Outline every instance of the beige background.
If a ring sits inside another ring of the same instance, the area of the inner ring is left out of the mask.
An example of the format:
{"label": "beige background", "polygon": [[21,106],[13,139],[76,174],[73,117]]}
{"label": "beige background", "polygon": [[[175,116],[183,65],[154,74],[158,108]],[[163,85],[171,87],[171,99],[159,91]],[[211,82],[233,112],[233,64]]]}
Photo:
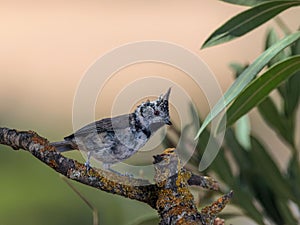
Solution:
{"label": "beige background", "polygon": [[[257,29],[244,37],[222,45],[202,50],[198,50],[204,41],[224,21],[246,8],[217,1],[211,1],[198,0],[186,2],[182,1],[139,1],[134,1],[39,1],[0,1],[0,73],[1,81],[0,86],[1,124],[22,129],[30,128],[38,131],[47,136],[55,132],[55,139],[59,138],[72,128],[71,119],[73,98],[81,78],[92,63],[99,57],[112,49],[130,42],[148,40],[162,40],[180,45],[199,55],[208,65],[218,79],[224,92],[232,82],[232,74],[228,66],[231,61],[246,63],[252,62],[262,51],[264,45],[263,40],[267,27],[277,27],[275,23],[271,22]],[[172,68],[141,64],[127,68],[119,72],[128,75],[128,80],[118,77],[102,92],[106,94],[99,98],[101,105],[97,106],[96,118],[108,116],[110,111],[110,104],[124,84],[133,80],[140,75],[164,75],[176,80],[176,74]],[[286,11],[280,15],[291,29],[295,30],[299,24],[299,9],[295,8]],[[209,111],[207,104],[200,104],[206,100],[202,97],[194,99],[203,117]],[[186,85],[191,96],[199,96],[197,90]]]}

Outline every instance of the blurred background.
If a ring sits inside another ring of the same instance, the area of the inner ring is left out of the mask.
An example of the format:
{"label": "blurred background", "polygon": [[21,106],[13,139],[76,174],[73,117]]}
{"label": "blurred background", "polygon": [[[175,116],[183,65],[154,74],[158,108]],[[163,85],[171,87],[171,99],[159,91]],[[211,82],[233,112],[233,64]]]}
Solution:
{"label": "blurred background", "polygon": [[[161,40],[179,45],[198,55],[208,66],[216,76],[224,92],[234,80],[233,74],[228,65],[232,62],[251,63],[263,50],[267,27],[276,28],[276,24],[271,21],[242,38],[219,46],[200,50],[201,45],[212,32],[229,18],[246,8],[217,1],[192,0],[187,2],[175,0],[171,1],[73,1],[13,1],[0,1],[0,126],[24,130],[33,130],[52,141],[60,140],[72,131],[72,106],[77,87],[88,68],[102,55],[111,50],[127,43],[146,40]],[[25,152],[11,151],[8,147],[0,146],[0,225],[31,224],[92,224],[92,212],[56,173]],[[95,119],[109,116],[113,100],[120,90],[127,84],[143,76],[162,76],[179,83],[184,87],[203,117],[208,113],[209,109],[204,96],[197,88],[190,85],[183,72],[167,66],[153,63],[144,63],[128,67],[118,71],[99,96],[95,113]],[[144,204],[102,192],[73,182],[76,187],[98,208],[101,225],[112,224],[131,225],[139,218],[155,215],[156,212]],[[274,157],[277,163],[285,165],[290,154],[285,145],[277,139],[275,133],[264,124],[258,114],[254,110],[250,113],[252,129],[274,152]],[[280,14],[281,19],[294,31],[299,27],[299,8],[294,8]],[[234,224],[241,223],[255,224],[248,218],[239,218],[229,221]],[[80,159],[80,153],[68,153],[69,157]],[[275,149],[281,149],[280,153]]]}

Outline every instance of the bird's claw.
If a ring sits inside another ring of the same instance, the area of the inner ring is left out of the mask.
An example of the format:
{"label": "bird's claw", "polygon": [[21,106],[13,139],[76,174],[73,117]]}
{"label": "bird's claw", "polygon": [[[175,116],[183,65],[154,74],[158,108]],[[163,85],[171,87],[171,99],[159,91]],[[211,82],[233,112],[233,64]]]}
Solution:
{"label": "bird's claw", "polygon": [[86,172],[88,172],[91,168],[89,161],[85,162],[84,164],[86,168]]}
{"label": "bird's claw", "polygon": [[124,174],[110,168],[107,170],[118,175],[119,176],[127,177],[132,178],[134,177],[134,175],[130,173],[126,172]]}

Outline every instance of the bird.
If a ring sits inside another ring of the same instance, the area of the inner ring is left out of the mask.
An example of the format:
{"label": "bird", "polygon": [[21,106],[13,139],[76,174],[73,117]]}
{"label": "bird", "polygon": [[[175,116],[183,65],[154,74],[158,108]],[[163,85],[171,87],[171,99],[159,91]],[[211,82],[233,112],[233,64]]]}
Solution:
{"label": "bird", "polygon": [[70,135],[65,137],[63,141],[49,143],[53,146],[60,152],[64,152],[74,150],[81,150],[87,153],[87,160],[84,165],[89,169],[90,167],[90,159],[93,158],[98,161],[102,162],[103,168],[105,170],[115,171],[111,169],[111,165],[122,161],[134,155],[138,150],[142,148],[156,131],[165,125],[172,125],[169,113],[169,99],[171,88],[169,88],[166,93],[161,95],[156,100],[143,102],[135,108],[134,112],[127,114],[121,115],[111,118],[105,118],[91,123],[84,126]]}

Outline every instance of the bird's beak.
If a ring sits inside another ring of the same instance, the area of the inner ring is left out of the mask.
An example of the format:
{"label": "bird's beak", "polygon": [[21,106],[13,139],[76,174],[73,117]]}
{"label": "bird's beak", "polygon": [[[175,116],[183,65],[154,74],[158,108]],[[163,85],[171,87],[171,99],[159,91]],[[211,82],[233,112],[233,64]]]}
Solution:
{"label": "bird's beak", "polygon": [[165,123],[168,125],[172,125],[172,122],[169,120],[168,119]]}
{"label": "bird's beak", "polygon": [[171,86],[163,97],[162,99],[168,101],[169,99],[170,94],[171,90]]}

